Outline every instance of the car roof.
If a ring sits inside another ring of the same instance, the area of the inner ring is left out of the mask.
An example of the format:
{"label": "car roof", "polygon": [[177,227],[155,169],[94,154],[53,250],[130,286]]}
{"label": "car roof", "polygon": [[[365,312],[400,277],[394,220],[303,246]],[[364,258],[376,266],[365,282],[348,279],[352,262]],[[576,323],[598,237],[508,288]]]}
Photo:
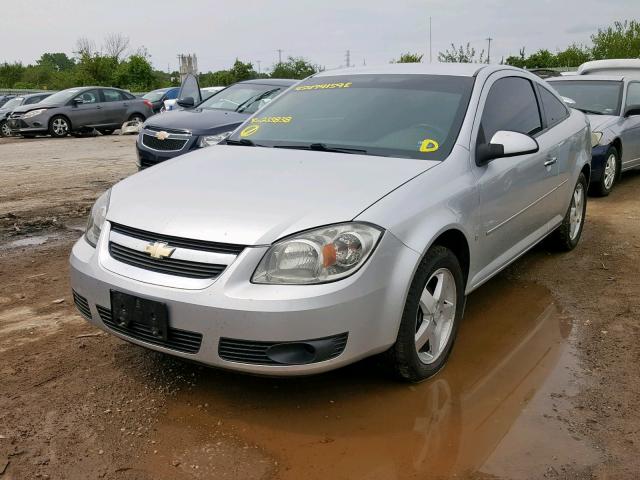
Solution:
{"label": "car roof", "polygon": [[616,81],[620,82],[624,81],[625,77],[618,75],[571,75],[573,76],[555,77],[547,79],[548,82],[575,81]]}
{"label": "car roof", "polygon": [[50,92],[39,92],[21,95],[20,96],[24,98],[31,98],[35,96],[50,95],[54,93],[56,93],[52,91]]}
{"label": "car roof", "polygon": [[362,67],[352,68],[344,68],[333,70],[326,70],[315,75],[314,77],[326,77],[342,75],[385,74],[401,74],[442,75],[460,76],[471,77],[475,76],[482,70],[486,70],[490,72],[499,70],[510,69],[521,72],[523,70],[503,65],[494,65],[466,63],[396,63],[379,66]]}
{"label": "car roof", "polygon": [[264,79],[257,79],[241,81],[236,83],[249,84],[259,84],[263,85],[284,86],[289,86],[295,84],[300,80],[290,79],[280,79],[266,78]]}
{"label": "car roof", "polygon": [[604,60],[597,60],[586,62],[578,67],[578,74],[585,74],[589,72],[596,72],[599,70],[640,70],[640,59],[606,59]]}

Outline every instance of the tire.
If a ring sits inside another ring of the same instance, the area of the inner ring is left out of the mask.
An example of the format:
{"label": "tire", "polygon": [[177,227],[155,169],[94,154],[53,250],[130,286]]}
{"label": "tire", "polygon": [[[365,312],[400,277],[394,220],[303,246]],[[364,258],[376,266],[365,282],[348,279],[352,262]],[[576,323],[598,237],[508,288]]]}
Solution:
{"label": "tire", "polygon": [[[570,204],[562,223],[550,236],[549,239],[552,247],[561,251],[571,251],[576,247],[580,240],[584,225],[586,213],[587,194],[587,183],[585,175],[581,173],[574,188]],[[576,202],[578,202],[579,196],[581,204],[576,209]]]}
{"label": "tire", "polygon": [[[420,263],[410,287],[396,341],[387,354],[387,362],[395,374],[402,380],[413,382],[419,382],[436,374],[445,364],[452,350],[464,309],[464,277],[458,259],[449,249],[441,246],[434,246],[427,253]],[[437,339],[438,347],[432,348],[429,337]],[[437,295],[439,287],[441,294]],[[421,342],[423,347],[418,348]]]}
{"label": "tire", "polygon": [[98,129],[99,133],[103,135],[109,135],[113,134],[114,130],[112,129]]}
{"label": "tire", "polygon": [[142,123],[146,120],[145,119],[144,115],[136,113],[134,113],[129,117],[128,121],[139,121],[137,122]]}
{"label": "tire", "polygon": [[607,151],[606,156],[605,167],[600,180],[589,187],[589,194],[601,197],[608,196],[616,182],[619,176],[621,166],[619,153],[616,147],[610,146]]}
{"label": "tire", "polygon": [[61,138],[67,136],[71,131],[71,126],[69,121],[66,117],[59,115],[52,117],[49,123],[49,133],[52,137],[57,138]]}
{"label": "tire", "polygon": [[5,119],[4,120],[0,122],[0,136],[4,137],[8,137],[11,136],[11,131],[8,124]]}

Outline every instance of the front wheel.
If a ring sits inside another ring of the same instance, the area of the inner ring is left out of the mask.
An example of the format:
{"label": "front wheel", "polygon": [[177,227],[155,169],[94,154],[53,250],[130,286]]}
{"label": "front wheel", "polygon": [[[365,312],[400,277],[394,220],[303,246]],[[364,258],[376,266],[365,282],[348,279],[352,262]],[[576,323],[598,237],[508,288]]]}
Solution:
{"label": "front wheel", "polygon": [[577,245],[581,237],[586,215],[587,189],[587,182],[584,174],[580,173],[572,195],[569,207],[561,224],[552,234],[550,238],[551,244],[559,250],[568,251],[573,250]]}
{"label": "front wheel", "polygon": [[464,292],[464,277],[458,260],[451,250],[441,246],[435,246],[428,251],[417,269],[408,294],[396,342],[388,353],[388,360],[393,370],[401,379],[413,382],[418,382],[433,376],[444,366],[452,349],[464,308],[465,297]]}
{"label": "front wheel", "polygon": [[618,151],[614,146],[610,146],[606,154],[606,159],[603,172],[599,181],[591,185],[589,189],[589,193],[595,196],[607,196],[611,192],[620,172],[620,159]]}
{"label": "front wheel", "polygon": [[11,131],[9,126],[5,119],[0,124],[0,136],[4,137],[8,137],[11,136]]}
{"label": "front wheel", "polygon": [[66,136],[70,131],[70,126],[69,121],[64,117],[60,116],[56,116],[51,119],[49,126],[49,132],[52,137],[61,138]]}
{"label": "front wheel", "polygon": [[139,114],[133,114],[129,117],[129,121],[139,123],[144,123],[145,119],[145,118],[143,115]]}

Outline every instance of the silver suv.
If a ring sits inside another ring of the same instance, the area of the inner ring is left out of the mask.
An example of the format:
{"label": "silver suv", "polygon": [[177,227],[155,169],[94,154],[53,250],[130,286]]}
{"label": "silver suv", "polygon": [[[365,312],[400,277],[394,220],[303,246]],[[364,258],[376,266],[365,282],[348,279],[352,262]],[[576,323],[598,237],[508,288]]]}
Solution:
{"label": "silver suv", "polygon": [[199,150],[127,178],[100,197],[93,208],[85,235],[74,246],[71,255],[71,281],[78,310],[97,326],[133,343],[218,367],[269,375],[298,375],[326,371],[381,352],[400,377],[415,382],[435,374],[448,360],[463,313],[466,296],[547,236],[562,251],[577,246],[584,223],[591,154],[589,125],[584,113],[566,108],[560,97],[535,75],[506,66],[397,64],[379,68],[350,69],[320,73],[295,86],[244,122],[223,144]]}
{"label": "silver suv", "polygon": [[17,134],[28,137],[38,134],[48,133],[54,137],[63,137],[70,133],[81,131],[87,128],[94,128],[103,134],[110,134],[128,120],[142,122],[153,114],[150,102],[144,99],[137,98],[126,91],[114,88],[98,87],[79,87],[63,90],[52,95],[36,105],[23,106],[15,109],[11,114],[7,122],[12,134]]}

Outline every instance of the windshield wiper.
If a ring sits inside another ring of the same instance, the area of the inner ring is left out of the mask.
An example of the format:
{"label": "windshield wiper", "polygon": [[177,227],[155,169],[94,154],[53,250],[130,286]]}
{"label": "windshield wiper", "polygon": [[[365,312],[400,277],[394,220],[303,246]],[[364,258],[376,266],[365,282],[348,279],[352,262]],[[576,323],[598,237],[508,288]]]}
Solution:
{"label": "windshield wiper", "polygon": [[367,150],[361,149],[342,147],[330,147],[323,143],[313,143],[308,145],[274,145],[273,149],[274,148],[292,149],[309,150],[317,151],[332,152],[352,154],[368,154]]}
{"label": "windshield wiper", "polygon": [[584,108],[580,107],[572,107],[587,114],[591,114],[604,115],[604,113],[600,111],[597,111]]}
{"label": "windshield wiper", "polygon": [[261,100],[267,96],[279,90],[280,89],[276,88],[265,92],[261,94],[254,95],[245,101],[240,104],[236,107],[235,112],[241,113],[252,104]]}
{"label": "windshield wiper", "polygon": [[256,144],[252,141],[248,139],[244,139],[236,140],[226,139],[223,144],[231,145],[250,146],[254,147],[255,146],[262,146]]}

